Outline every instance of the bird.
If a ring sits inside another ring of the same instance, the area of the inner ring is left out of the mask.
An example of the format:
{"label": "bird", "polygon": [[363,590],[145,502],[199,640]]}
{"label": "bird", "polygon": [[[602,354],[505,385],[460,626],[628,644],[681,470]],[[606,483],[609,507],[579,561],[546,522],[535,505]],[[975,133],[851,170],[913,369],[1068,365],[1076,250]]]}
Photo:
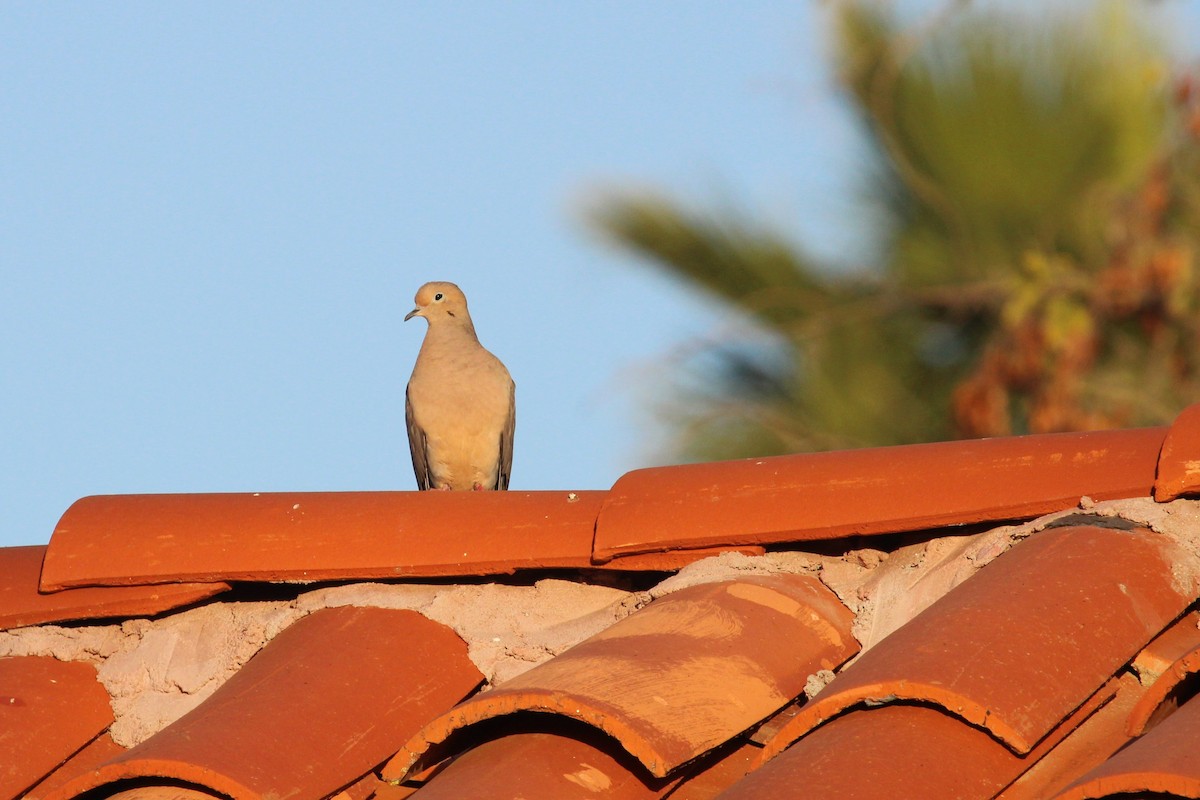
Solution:
{"label": "bird", "polygon": [[419,490],[507,490],[510,478],[515,424],[515,385],[505,365],[480,344],[462,290],[452,282],[436,281],[423,284],[414,297],[415,308],[404,317],[404,321],[423,316],[428,326],[406,390],[406,419],[412,462]]}

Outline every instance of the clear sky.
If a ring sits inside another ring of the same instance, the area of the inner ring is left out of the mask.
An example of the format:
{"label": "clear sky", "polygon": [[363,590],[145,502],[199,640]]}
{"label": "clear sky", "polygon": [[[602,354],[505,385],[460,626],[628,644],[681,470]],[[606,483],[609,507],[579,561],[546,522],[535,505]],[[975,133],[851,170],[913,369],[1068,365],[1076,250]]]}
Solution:
{"label": "clear sky", "polygon": [[836,219],[827,204],[847,128],[820,69],[821,27],[810,4],[754,0],[746,2],[290,3],[6,3],[0,6],[0,375],[0,545],[46,542],[62,511],[81,496],[107,493],[414,489],[403,416],[403,391],[426,325],[401,322],[418,285],[429,279],[454,280],[466,290],[482,342],[506,362],[519,387],[513,489],[607,489],[625,470],[661,461],[651,420],[637,405],[655,387],[655,365],[677,343],[721,323],[711,306],[600,243],[584,227],[580,209],[604,187],[657,186],[700,202],[731,202],[780,221],[817,230]]}
{"label": "clear sky", "polygon": [[712,306],[594,239],[579,212],[603,187],[655,186],[698,203],[726,203],[771,220],[827,253],[851,246],[853,130],[823,67],[824,36],[819,4],[781,1],[581,2],[177,3],[0,3],[0,454],[0,545],[46,542],[61,512],[80,496],[109,493],[414,489],[404,425],[403,394],[425,323],[401,321],[424,280],[452,279],[465,289],[482,342],[508,364],[519,388],[513,490],[607,488],[628,469],[661,462],[654,425],[638,404],[661,388],[656,367],[674,346],[726,323]]}

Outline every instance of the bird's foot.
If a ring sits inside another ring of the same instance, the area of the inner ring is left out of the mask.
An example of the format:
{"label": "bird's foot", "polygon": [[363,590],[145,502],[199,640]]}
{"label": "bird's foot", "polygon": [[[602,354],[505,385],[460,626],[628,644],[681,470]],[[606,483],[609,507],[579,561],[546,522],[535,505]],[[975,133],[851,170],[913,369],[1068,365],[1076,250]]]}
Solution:
{"label": "bird's foot", "polygon": [[475,482],[472,487],[472,491],[483,491],[484,487],[479,483]]}

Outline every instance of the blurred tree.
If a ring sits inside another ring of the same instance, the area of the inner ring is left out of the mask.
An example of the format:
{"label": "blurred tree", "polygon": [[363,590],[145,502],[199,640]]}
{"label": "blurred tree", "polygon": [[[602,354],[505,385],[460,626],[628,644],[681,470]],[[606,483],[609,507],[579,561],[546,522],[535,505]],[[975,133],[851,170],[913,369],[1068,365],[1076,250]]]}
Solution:
{"label": "blurred tree", "polygon": [[1172,77],[1163,45],[1135,5],[1112,3],[1047,18],[973,9],[958,1],[919,28],[905,30],[882,6],[862,0],[845,0],[833,12],[839,78],[877,154],[868,195],[882,208],[866,235],[881,244],[873,269],[850,273],[816,262],[784,237],[733,214],[697,212],[661,195],[611,195],[598,204],[590,220],[607,238],[742,311],[767,335],[708,344],[685,364],[677,394],[663,411],[677,434],[678,457],[707,459],[1029,432],[1045,432],[1163,423],[1200,396],[1200,297],[1196,263],[1200,234],[1200,82],[1186,74]]}

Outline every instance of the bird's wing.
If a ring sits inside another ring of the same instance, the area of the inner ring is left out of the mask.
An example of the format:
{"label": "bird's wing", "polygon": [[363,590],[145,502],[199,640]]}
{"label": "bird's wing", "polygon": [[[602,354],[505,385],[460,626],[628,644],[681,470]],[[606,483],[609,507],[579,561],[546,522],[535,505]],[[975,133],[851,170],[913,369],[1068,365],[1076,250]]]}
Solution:
{"label": "bird's wing", "polygon": [[496,488],[500,490],[508,490],[513,452],[513,444],[515,428],[515,383],[510,381],[509,404],[509,410],[506,423],[501,431],[499,446],[499,467]]}
{"label": "bird's wing", "polygon": [[406,419],[410,450],[418,490],[428,490],[432,488],[432,477],[429,470],[428,457],[426,447],[426,437],[423,430],[417,425],[414,417],[411,399],[406,388]]}

